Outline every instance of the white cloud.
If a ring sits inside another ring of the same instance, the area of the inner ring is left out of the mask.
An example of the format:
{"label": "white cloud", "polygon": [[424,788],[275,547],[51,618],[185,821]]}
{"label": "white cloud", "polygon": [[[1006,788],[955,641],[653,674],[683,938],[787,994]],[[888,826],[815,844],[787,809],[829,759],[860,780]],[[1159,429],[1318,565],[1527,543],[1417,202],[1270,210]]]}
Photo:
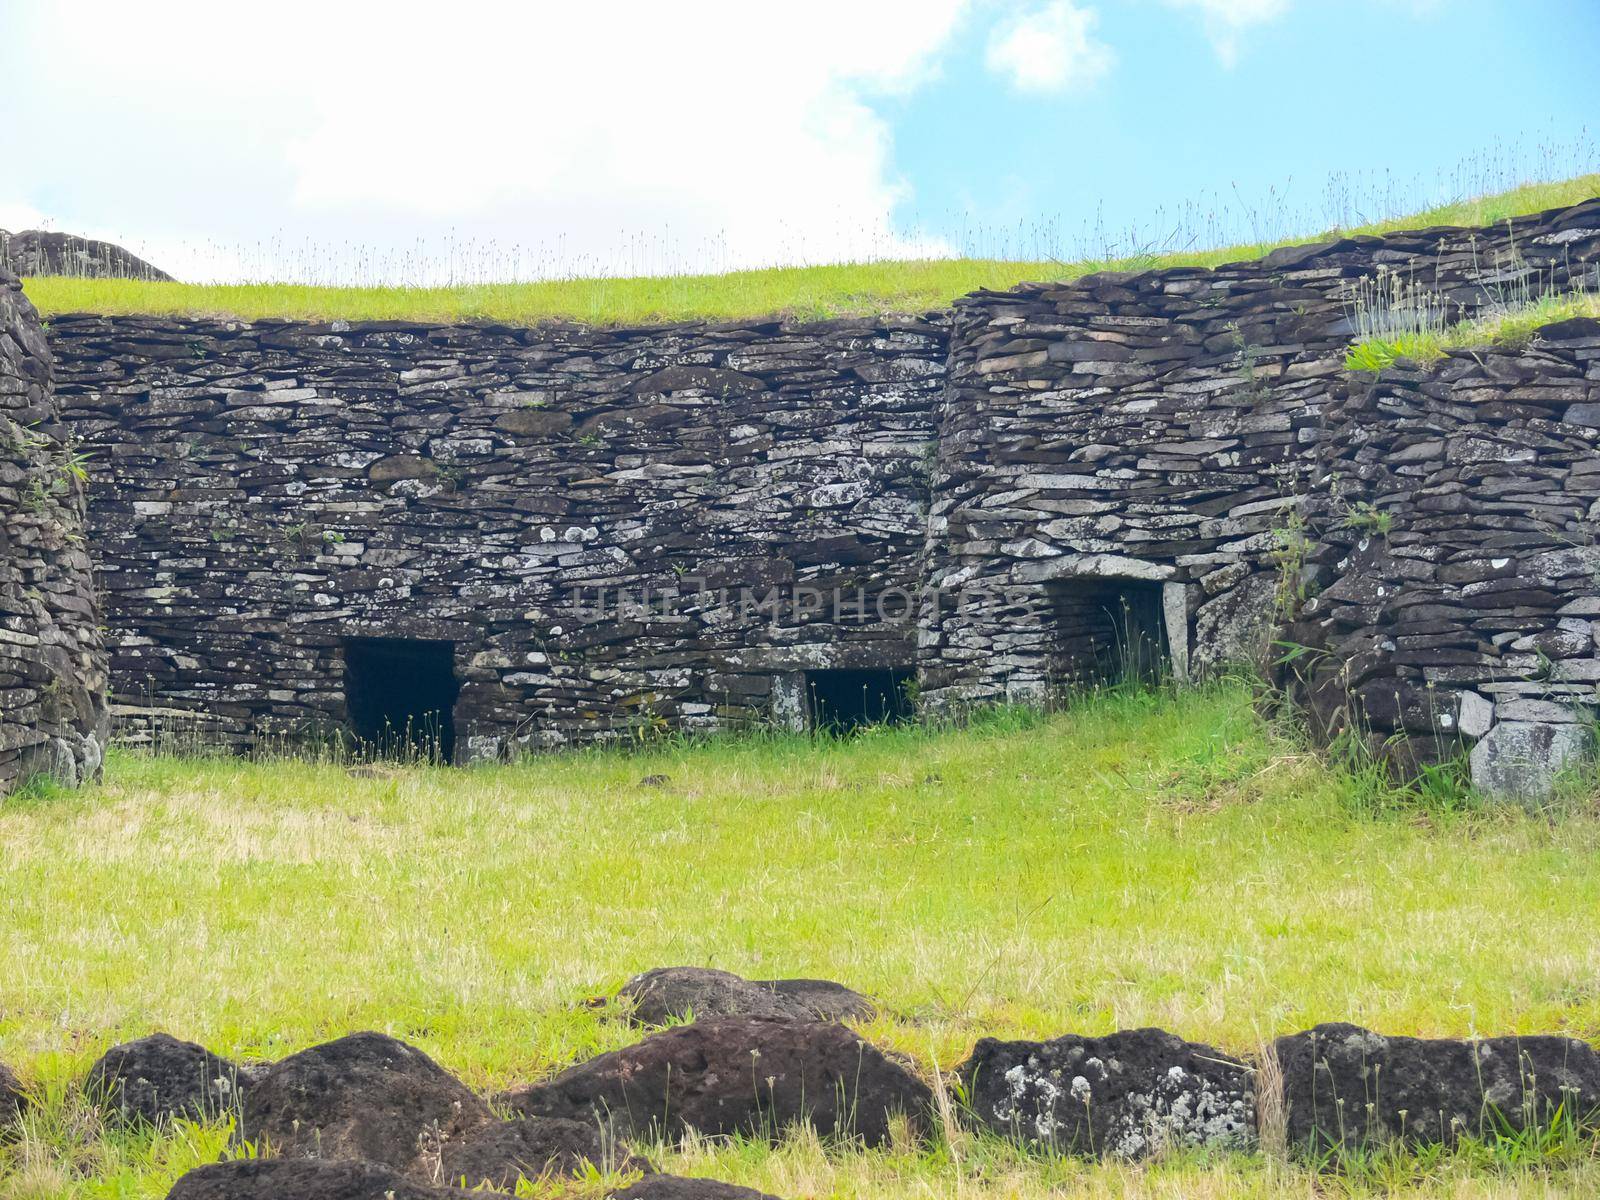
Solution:
{"label": "white cloud", "polygon": [[1225,67],[1232,68],[1238,61],[1242,34],[1251,27],[1272,21],[1287,11],[1290,0],[1166,0],[1171,7],[1194,11],[1199,14],[1218,58]]}
{"label": "white cloud", "polygon": [[1077,7],[1071,0],[1052,0],[1040,7],[1000,22],[990,35],[985,58],[987,68],[1006,77],[1019,91],[1051,93],[1091,87],[1108,73],[1116,60],[1110,48],[1094,36],[1098,17],[1093,9]]}
{"label": "white cloud", "polygon": [[[688,261],[711,267],[826,260],[920,249],[897,236],[891,212],[907,191],[893,173],[890,129],[871,104],[876,96],[906,92],[930,78],[967,0],[816,0],[802,9],[720,0],[687,6],[642,0],[563,5],[483,2],[354,4],[283,0],[269,12],[205,0],[149,6],[102,0],[70,6],[25,5],[16,60],[37,63],[39,80],[61,79],[60,105],[39,104],[56,122],[78,114],[72,153],[10,158],[27,168],[18,198],[97,233],[145,225],[140,244],[181,271],[206,273],[198,243],[273,237],[373,243],[395,263],[413,240],[475,239],[480,257],[510,262],[512,241],[549,271],[660,269]],[[232,244],[209,251],[214,270],[239,270]]]}
{"label": "white cloud", "polygon": [[0,199],[0,230],[11,232],[40,228],[47,226],[47,219],[41,211],[30,205],[19,202]]}

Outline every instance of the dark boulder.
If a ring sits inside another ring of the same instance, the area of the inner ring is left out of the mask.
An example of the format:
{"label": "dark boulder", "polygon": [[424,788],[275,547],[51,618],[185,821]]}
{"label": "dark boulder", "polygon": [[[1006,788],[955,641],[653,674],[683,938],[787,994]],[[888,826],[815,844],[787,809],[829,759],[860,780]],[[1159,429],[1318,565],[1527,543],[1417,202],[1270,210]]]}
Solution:
{"label": "dark boulder", "polygon": [[691,1017],[698,1019],[734,1016],[789,1017],[798,1015],[794,1007],[770,989],[765,989],[737,975],[717,969],[692,967],[655,968],[630,978],[619,990],[618,998],[631,1004],[631,1020],[640,1025],[659,1025]]}
{"label": "dark boulder", "polygon": [[481,1200],[499,1194],[429,1186],[404,1178],[388,1168],[369,1163],[348,1161],[330,1162],[289,1159],[246,1159],[202,1165],[177,1179],[166,1200],[465,1200],[468,1196]]}
{"label": "dark boulder", "polygon": [[153,1125],[176,1118],[198,1121],[215,1120],[238,1109],[242,1090],[249,1085],[250,1072],[194,1043],[182,1041],[165,1033],[158,1033],[112,1047],[91,1068],[85,1082],[85,1092],[109,1115],[124,1120],[141,1120]]}
{"label": "dark boulder", "polygon": [[66,276],[90,278],[126,278],[155,281],[171,281],[171,276],[116,244],[60,232],[33,230],[10,233],[0,230],[0,266],[20,276]]}
{"label": "dark boulder", "polygon": [[800,1009],[803,1015],[823,1021],[868,1020],[877,1014],[876,1005],[866,997],[843,985],[828,980],[799,978],[755,981],[755,985],[775,993],[778,997]]}
{"label": "dark boulder", "polygon": [[892,1115],[903,1112],[918,1130],[926,1128],[932,1093],[917,1077],[841,1024],[757,1017],[723,1017],[662,1031],[636,1044],[577,1065],[549,1081],[506,1094],[505,1101],[519,1113],[608,1122],[619,1135],[659,1133],[673,1138],[690,1129],[706,1134],[742,1134],[776,1137],[791,1123],[808,1120],[822,1136],[857,1137],[874,1146],[888,1140]]}
{"label": "dark boulder", "polygon": [[630,1155],[613,1140],[604,1137],[598,1123],[547,1117],[533,1117],[508,1121],[493,1121],[446,1142],[440,1147],[437,1172],[425,1169],[429,1178],[470,1188],[482,1185],[512,1191],[520,1177],[533,1181],[543,1176],[581,1175],[587,1163],[605,1173],[654,1170],[646,1160]]}
{"label": "dark boulder", "polygon": [[248,1088],[242,1110],[240,1137],[284,1158],[357,1159],[403,1170],[413,1168],[423,1152],[494,1119],[485,1103],[421,1051],[385,1035],[366,1031],[318,1045],[276,1063]]}
{"label": "dark boulder", "polygon": [[646,1176],[627,1186],[608,1194],[611,1200],[777,1200],[777,1198],[754,1189],[709,1179],[659,1174]]}
{"label": "dark boulder", "polygon": [[806,1020],[837,1020],[870,1016],[876,1010],[868,999],[834,982],[806,979],[751,981],[726,971],[695,967],[654,968],[630,979],[619,990],[619,998],[631,1004],[631,1020],[640,1025],[660,1025],[690,1017],[701,1019],[728,1016],[783,1017]]}
{"label": "dark boulder", "polygon": [[4,1064],[0,1062],[0,1133],[17,1124],[28,1105],[28,1096],[19,1078]]}
{"label": "dark boulder", "polygon": [[976,1123],[1026,1142],[1068,1152],[1137,1160],[1170,1148],[1194,1147],[1243,1148],[1254,1141],[1255,1100],[1251,1069],[1206,1045],[1188,1042],[1160,1029],[1138,1029],[1096,1038],[1068,1035],[1047,1042],[980,1040],[968,1061],[958,1069]]}
{"label": "dark boulder", "polygon": [[1600,1055],[1585,1042],[1557,1036],[1499,1037],[1472,1041],[1382,1036],[1358,1026],[1333,1022],[1275,1041],[1274,1048],[1282,1071],[1289,1145],[1318,1152],[1333,1148],[1357,1148],[1399,1140],[1410,1144],[1451,1143],[1464,1135],[1475,1136],[1547,1123],[1560,1105],[1567,1116],[1588,1124],[1600,1110]]}

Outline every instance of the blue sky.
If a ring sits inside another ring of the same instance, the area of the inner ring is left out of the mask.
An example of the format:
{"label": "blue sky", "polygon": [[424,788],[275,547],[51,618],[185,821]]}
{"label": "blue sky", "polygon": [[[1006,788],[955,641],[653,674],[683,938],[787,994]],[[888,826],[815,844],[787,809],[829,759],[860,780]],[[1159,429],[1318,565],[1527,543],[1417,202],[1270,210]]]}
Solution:
{"label": "blue sky", "polygon": [[[785,6],[722,0],[593,0],[585,5],[461,0],[453,4],[278,1],[271,12],[207,1],[0,0],[0,227],[38,224],[119,237],[185,277],[288,277],[322,282],[699,269],[976,249],[1074,253],[1098,219],[1117,243],[1291,233],[1447,195],[1462,164],[1492,185],[1554,167],[1600,167],[1588,126],[1600,109],[1600,0],[818,0]],[[1329,208],[1324,196],[1331,176],[1350,179],[1349,202]]]}
{"label": "blue sky", "polygon": [[[1243,207],[1257,205],[1264,225],[1278,209],[1296,233],[1324,216],[1330,176],[1348,175],[1358,211],[1371,212],[1392,186],[1401,201],[1451,191],[1458,165],[1492,173],[1540,168],[1540,142],[1551,144],[1568,163],[1595,158],[1584,129],[1600,135],[1600,3],[1595,0],[1447,0],[1424,5],[1396,0],[1317,0],[1253,6],[1260,17],[1209,32],[1194,11],[1138,0],[1093,5],[1094,39],[1106,47],[1113,61],[1091,80],[1053,90],[1019,88],[985,66],[985,21],[994,10],[975,11],[968,34],[955,36],[933,82],[889,104],[897,165],[915,190],[896,216],[941,224],[949,213],[971,212],[991,226],[1030,225],[1059,212],[1063,234],[1075,234],[1099,212],[1114,229],[1133,221],[1152,234],[1177,228],[1176,205],[1220,196],[1244,222]],[[1164,224],[1153,217],[1158,206],[1169,209]]]}

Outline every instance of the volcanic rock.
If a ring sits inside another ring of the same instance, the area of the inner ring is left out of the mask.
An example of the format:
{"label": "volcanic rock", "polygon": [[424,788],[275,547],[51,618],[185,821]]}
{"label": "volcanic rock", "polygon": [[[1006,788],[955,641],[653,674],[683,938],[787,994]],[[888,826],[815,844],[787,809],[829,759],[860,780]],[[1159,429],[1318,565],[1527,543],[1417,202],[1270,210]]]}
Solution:
{"label": "volcanic rock", "polygon": [[807,1120],[822,1136],[856,1137],[873,1146],[887,1142],[893,1115],[904,1114],[915,1128],[926,1128],[932,1093],[915,1075],[840,1024],[744,1016],[716,1018],[662,1031],[634,1045],[581,1063],[546,1082],[509,1093],[505,1102],[521,1113],[608,1122],[619,1135],[660,1133],[673,1138],[690,1129],[709,1135],[742,1134],[776,1138],[788,1125]]}
{"label": "volcanic rock", "polygon": [[1560,1036],[1499,1037],[1477,1040],[1425,1039],[1383,1036],[1352,1024],[1326,1023],[1273,1043],[1283,1075],[1289,1145],[1319,1151],[1332,1147],[1356,1148],[1398,1140],[1413,1144],[1452,1143],[1462,1136],[1523,1129],[1547,1123],[1558,1107],[1581,1123],[1600,1111],[1600,1055],[1585,1042]]}
{"label": "volcanic rock", "polygon": [[178,1118],[196,1121],[214,1120],[237,1109],[252,1072],[191,1042],[182,1041],[165,1033],[158,1033],[112,1047],[90,1069],[84,1088],[108,1113],[125,1121],[138,1119],[153,1125]]}
{"label": "volcanic rock", "polygon": [[389,1036],[365,1031],[310,1048],[272,1065],[248,1090],[242,1110],[240,1136],[286,1158],[354,1159],[403,1170],[414,1167],[424,1150],[452,1140],[492,1120],[488,1105],[422,1052]]}
{"label": "volcanic rock", "polygon": [[166,1200],[464,1200],[469,1197],[481,1200],[503,1194],[427,1186],[405,1178],[387,1168],[370,1163],[347,1161],[327,1162],[290,1159],[243,1159],[200,1166],[177,1179]]}
{"label": "volcanic rock", "polygon": [[980,1039],[968,1061],[959,1068],[975,1122],[1022,1141],[1075,1153],[1139,1160],[1168,1149],[1187,1147],[1243,1148],[1254,1141],[1255,1099],[1250,1068],[1204,1044],[1187,1042],[1160,1029],[1146,1028],[1092,1038],[1069,1035],[1043,1042]]}

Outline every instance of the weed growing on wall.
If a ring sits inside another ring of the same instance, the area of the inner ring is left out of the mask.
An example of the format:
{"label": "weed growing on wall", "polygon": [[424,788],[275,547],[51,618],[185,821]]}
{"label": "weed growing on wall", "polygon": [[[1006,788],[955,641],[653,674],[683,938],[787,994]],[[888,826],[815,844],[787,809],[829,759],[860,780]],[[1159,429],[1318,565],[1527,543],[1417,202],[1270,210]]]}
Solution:
{"label": "weed growing on wall", "polygon": [[1293,620],[1308,596],[1305,567],[1311,546],[1307,523],[1301,507],[1297,504],[1288,508],[1284,517],[1272,529],[1273,543],[1272,558],[1277,572],[1275,594],[1275,619],[1279,624]]}
{"label": "weed growing on wall", "polygon": [[1463,312],[1443,295],[1418,280],[1414,266],[1403,272],[1381,265],[1374,276],[1355,281],[1346,299],[1346,311],[1356,338],[1345,360],[1351,370],[1378,372],[1402,357],[1426,366],[1452,349],[1488,345],[1511,350],[1525,345],[1540,326],[1573,317],[1600,315],[1600,268],[1585,261],[1552,264],[1546,271],[1529,265],[1513,241],[1489,263],[1478,262],[1477,238],[1473,238],[1473,256],[1480,295],[1477,303]]}
{"label": "weed growing on wall", "polygon": [[1394,514],[1369,501],[1361,501],[1348,506],[1344,511],[1342,522],[1345,527],[1360,532],[1387,538],[1393,527]]}

